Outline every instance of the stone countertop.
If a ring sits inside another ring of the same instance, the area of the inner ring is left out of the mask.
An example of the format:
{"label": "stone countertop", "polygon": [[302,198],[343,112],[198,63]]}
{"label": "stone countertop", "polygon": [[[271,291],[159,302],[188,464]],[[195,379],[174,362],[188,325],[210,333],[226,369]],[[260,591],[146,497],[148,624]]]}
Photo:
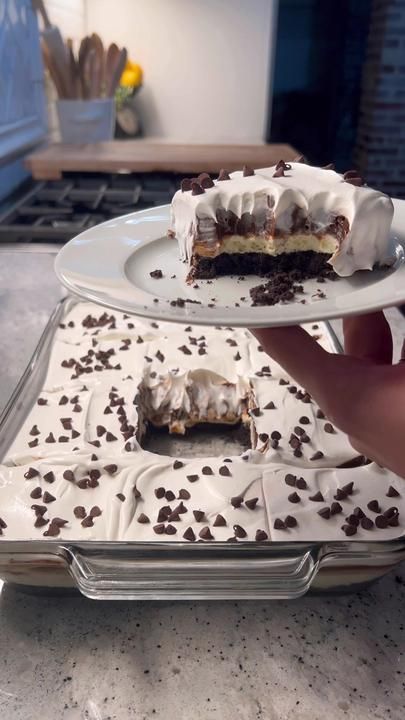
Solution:
{"label": "stone countertop", "polygon": [[[0,718],[6,720],[139,720],[157,717],[166,720],[205,720],[212,717],[221,720],[341,720],[403,719],[405,715],[405,574],[403,565],[368,590],[358,594],[334,597],[310,597],[288,602],[148,602],[118,603],[90,601],[80,597],[25,595],[8,586],[0,587]],[[44,252],[15,253],[0,249],[0,326],[2,330],[0,405],[2,409],[26,365],[50,313],[62,292],[52,272],[53,256]],[[396,310],[388,312],[399,346],[405,326],[402,316]]]}

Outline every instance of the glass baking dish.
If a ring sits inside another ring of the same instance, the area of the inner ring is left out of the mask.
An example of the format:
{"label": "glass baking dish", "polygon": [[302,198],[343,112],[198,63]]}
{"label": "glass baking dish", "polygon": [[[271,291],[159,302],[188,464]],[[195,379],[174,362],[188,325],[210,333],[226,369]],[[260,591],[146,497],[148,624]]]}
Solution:
{"label": "glass baking dish", "polygon": [[[77,589],[85,596],[94,599],[288,599],[297,598],[308,592],[333,592],[358,590],[387,573],[405,558],[405,536],[395,540],[367,542],[346,540],[320,543],[280,542],[256,543],[252,542],[224,543],[144,542],[92,541],[68,542],[60,540],[11,541],[0,539],[0,579],[21,588],[40,589]],[[13,394],[0,420],[0,457],[3,458],[37,398],[46,374],[54,334],[59,323],[77,301],[73,298],[66,298],[58,304],[51,317],[29,364]],[[320,324],[335,351],[341,351],[336,337],[328,324]]]}

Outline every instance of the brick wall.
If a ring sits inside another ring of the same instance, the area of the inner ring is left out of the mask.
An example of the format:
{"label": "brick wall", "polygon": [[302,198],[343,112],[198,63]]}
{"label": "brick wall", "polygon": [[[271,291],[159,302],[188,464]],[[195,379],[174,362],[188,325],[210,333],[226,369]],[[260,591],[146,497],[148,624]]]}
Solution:
{"label": "brick wall", "polygon": [[368,184],[397,197],[405,197],[405,0],[373,0],[366,59],[363,70],[362,91],[356,147],[354,155],[354,164],[364,177]]}

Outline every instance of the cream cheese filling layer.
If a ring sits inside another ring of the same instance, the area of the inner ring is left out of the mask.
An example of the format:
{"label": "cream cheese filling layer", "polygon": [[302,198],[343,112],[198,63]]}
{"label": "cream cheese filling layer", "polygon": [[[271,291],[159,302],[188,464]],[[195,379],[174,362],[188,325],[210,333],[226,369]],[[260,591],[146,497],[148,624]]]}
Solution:
{"label": "cream cheese filling layer", "polygon": [[258,253],[275,256],[285,253],[289,253],[311,251],[333,255],[338,248],[338,243],[335,237],[329,234],[326,234],[320,237],[316,235],[312,234],[297,233],[289,236],[270,238],[259,235],[246,236],[236,235],[225,236],[221,242],[217,242],[213,245],[197,243],[194,246],[194,254],[202,256],[215,257],[221,254],[231,254]]}

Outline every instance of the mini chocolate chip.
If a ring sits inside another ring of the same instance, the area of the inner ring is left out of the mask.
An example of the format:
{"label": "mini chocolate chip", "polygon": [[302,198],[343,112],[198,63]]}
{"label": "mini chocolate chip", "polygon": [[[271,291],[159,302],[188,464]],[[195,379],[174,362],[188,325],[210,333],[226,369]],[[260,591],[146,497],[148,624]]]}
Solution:
{"label": "mini chocolate chip", "polygon": [[324,498],[321,492],[319,491],[317,491],[314,495],[310,496],[309,495],[309,500],[315,502],[324,502]]}
{"label": "mini chocolate chip", "polygon": [[263,414],[262,413],[259,407],[255,407],[250,410],[251,415],[256,416],[254,417],[259,417]]}
{"label": "mini chocolate chip", "polygon": [[90,486],[88,485],[89,481],[89,478],[82,478],[84,479],[79,480],[76,484],[79,489],[86,489]]}
{"label": "mini chocolate chip", "polygon": [[108,406],[104,409],[104,414],[111,414],[113,413],[112,409]]}
{"label": "mini chocolate chip", "polygon": [[241,525],[235,524],[233,527],[234,533],[237,538],[243,538],[247,537],[247,533],[246,531]]}
{"label": "mini chocolate chip", "polygon": [[298,523],[296,518],[294,517],[296,516],[288,515],[287,515],[284,522],[287,528],[291,528],[296,527]]}
{"label": "mini chocolate chip", "polygon": [[39,476],[39,471],[36,469],[32,467],[29,467],[27,471],[24,474],[24,478],[27,480],[29,480]]}
{"label": "mini chocolate chip", "polygon": [[331,434],[335,433],[335,431],[333,425],[330,423],[325,423],[324,428],[325,432]]}
{"label": "mini chocolate chip", "polygon": [[37,447],[39,443],[39,442],[38,438],[35,438],[35,439],[27,443],[30,448]]}
{"label": "mini chocolate chip", "polygon": [[268,536],[266,532],[262,530],[257,530],[256,533],[255,537],[255,541],[259,542],[263,541],[268,540]]}
{"label": "mini chocolate chip", "polygon": [[307,483],[303,477],[299,477],[301,478],[297,478],[296,483],[295,485],[298,489],[303,490],[307,489]]}
{"label": "mini chocolate chip", "polygon": [[342,486],[341,490],[342,489],[346,494],[346,495],[350,495],[353,494],[354,484],[354,482],[352,481]]}
{"label": "mini chocolate chip", "polygon": [[299,420],[300,424],[304,425],[306,424],[310,424],[310,420],[307,416],[303,416],[299,418]]}
{"label": "mini chocolate chip", "polygon": [[269,439],[269,435],[266,433],[260,433],[259,436],[260,441],[264,443],[268,441]]}
{"label": "mini chocolate chip", "polygon": [[101,516],[102,512],[100,508],[97,506],[93,506],[90,511],[89,515],[92,517],[96,517]]}
{"label": "mini chocolate chip", "polygon": [[274,522],[274,529],[279,530],[285,530],[287,526],[283,520],[279,518],[276,518]]}
{"label": "mini chocolate chip", "polygon": [[225,526],[226,526],[226,521],[224,517],[220,514],[218,514],[213,524],[214,527]]}
{"label": "mini chocolate chip", "polygon": [[300,502],[301,499],[297,492],[292,492],[288,497],[288,501],[295,504],[296,503]]}
{"label": "mini chocolate chip", "polygon": [[45,442],[48,443],[55,443],[56,441],[54,436],[52,432],[50,432],[48,436],[45,438]]}
{"label": "mini chocolate chip", "polygon": [[37,403],[40,407],[41,406],[47,405],[47,399],[43,398],[38,398]]}
{"label": "mini chocolate chip", "polygon": [[165,534],[169,535],[173,535],[177,533],[177,530],[174,525],[168,524],[165,529]]}
{"label": "mini chocolate chip", "polygon": [[117,493],[116,496],[120,501],[124,502],[125,500],[126,499],[124,494],[122,493]]}
{"label": "mini chocolate chip", "polygon": [[112,442],[117,440],[117,437],[112,434],[111,432],[107,432],[106,435],[106,441],[108,442]]}
{"label": "mini chocolate chip", "polygon": [[285,482],[288,486],[295,487],[296,483],[296,476],[290,473],[287,473],[284,478]]}
{"label": "mini chocolate chip", "polygon": [[371,500],[371,501],[367,503],[367,508],[371,511],[375,513],[380,513],[381,511],[380,506],[378,500],[374,499],[376,500]]}
{"label": "mini chocolate chip", "polygon": [[173,501],[175,499],[175,495],[173,491],[169,490],[168,489],[165,493],[165,499],[169,502]]}
{"label": "mini chocolate chip", "polygon": [[165,489],[162,487],[158,487],[160,488],[156,488],[154,492],[156,497],[159,499],[162,499],[165,495]]}
{"label": "mini chocolate chip", "polygon": [[397,516],[399,513],[399,511],[397,507],[391,507],[389,508],[383,512],[383,515],[389,519],[392,517]]}
{"label": "mini chocolate chip", "polygon": [[91,457],[91,461],[96,461],[98,460],[98,456],[96,454],[92,453]]}
{"label": "mini chocolate chip", "polygon": [[334,496],[334,499],[339,501],[343,500],[342,501],[347,499],[347,493],[342,490],[344,489],[339,488],[338,487]]}
{"label": "mini chocolate chip", "polygon": [[213,540],[214,538],[208,526],[206,526],[202,528],[199,533],[199,537],[204,540]]}
{"label": "mini chocolate chip", "polygon": [[106,429],[105,427],[101,425],[97,425],[96,430],[97,437],[101,437],[106,433]]}
{"label": "mini chocolate chip", "polygon": [[324,507],[317,511],[318,515],[324,519],[329,519],[331,515],[331,511],[329,507]]}
{"label": "mini chocolate chip", "polygon": [[84,507],[82,506],[76,506],[73,510],[73,512],[76,518],[81,519],[85,518],[86,516],[86,512]]}
{"label": "mini chocolate chip", "polygon": [[36,436],[40,434],[40,432],[37,426],[38,425],[33,425],[29,433],[29,435],[34,436]]}
{"label": "mini chocolate chip", "polygon": [[325,415],[321,409],[318,409],[316,412],[316,417],[319,419],[325,419]]}
{"label": "mini chocolate chip", "polygon": [[360,519],[364,517],[365,517],[365,513],[363,511],[360,507],[355,507],[352,514],[359,518]]}
{"label": "mini chocolate chip", "polygon": [[47,513],[48,509],[45,505],[34,504],[30,506],[34,511],[37,516],[39,515],[41,516]]}
{"label": "mini chocolate chip", "polygon": [[340,503],[336,501],[335,501],[333,502],[332,502],[330,510],[331,510],[331,515],[339,514],[343,509]]}
{"label": "mini chocolate chip", "polygon": [[64,405],[68,403],[69,401],[68,397],[66,395],[62,395],[59,401],[59,405]]}
{"label": "mini chocolate chip", "polygon": [[68,481],[71,482],[75,482],[75,476],[72,470],[65,470],[63,473],[63,478]]}
{"label": "mini chocolate chip", "polygon": [[[204,194],[204,188],[197,182],[192,182],[191,185],[191,191],[193,196]],[[166,531],[167,533],[167,528]]]}
{"label": "mini chocolate chip", "polygon": [[253,169],[251,167],[244,165],[243,168],[243,177],[253,176],[255,173]]}
{"label": "mini chocolate chip", "polygon": [[45,491],[42,498],[43,502],[47,504],[52,502],[56,500],[56,498],[51,494],[47,491]]}
{"label": "mini chocolate chip", "polygon": [[55,480],[55,476],[53,472],[51,471],[50,471],[43,475],[43,479],[47,482],[49,483],[53,483]]}
{"label": "mini chocolate chip", "polygon": [[154,279],[161,279],[163,276],[162,270],[160,269],[156,269],[152,271],[148,274]]}
{"label": "mini chocolate chip", "polygon": [[109,474],[111,475],[117,472],[118,468],[117,465],[113,464],[109,464],[109,465],[104,466],[104,470]]}
{"label": "mini chocolate chip", "polygon": [[361,518],[360,523],[361,527],[365,530],[370,530],[374,527],[374,523],[373,520],[365,516]]}
{"label": "mini chocolate chip", "polygon": [[400,495],[400,494],[396,489],[396,488],[391,485],[388,490],[386,494],[387,497],[399,497]]}
{"label": "mini chocolate chip", "polygon": [[375,519],[375,523],[376,527],[380,529],[384,529],[388,527],[389,523],[388,518],[383,515],[379,514]]}
{"label": "mini chocolate chip", "polygon": [[75,439],[80,436],[80,432],[77,431],[73,429],[71,434],[71,438],[74,439]]}
{"label": "mini chocolate chip", "polygon": [[357,527],[359,525],[360,519],[357,515],[352,514],[347,517],[346,516],[346,521],[349,525],[353,525]]}
{"label": "mini chocolate chip", "polygon": [[88,516],[84,518],[81,522],[81,525],[84,527],[92,527],[94,524],[93,518],[89,515]]}
{"label": "mini chocolate chip", "polygon": [[264,407],[263,409],[267,410],[268,409],[275,409],[276,406],[275,405],[273,401],[269,401]]}
{"label": "mini chocolate chip", "polygon": [[191,179],[189,178],[186,178],[182,179],[180,186],[182,192],[186,192],[191,190]]}
{"label": "mini chocolate chip", "polygon": [[214,474],[212,468],[209,466],[203,466],[202,469],[202,474],[205,475],[212,475]]}
{"label": "mini chocolate chip", "polygon": [[227,466],[225,465],[224,465],[219,468],[219,474],[222,476],[231,476],[231,472]]}
{"label": "mini chocolate chip", "polygon": [[321,459],[325,456],[324,455],[322,451],[317,451],[311,456],[310,460],[312,461],[316,461]]}
{"label": "mini chocolate chip", "polygon": [[56,524],[52,522],[51,523],[48,528],[43,534],[45,536],[55,537],[59,535],[60,533],[60,529],[57,524]]}
{"label": "mini chocolate chip", "polygon": [[204,177],[198,176],[201,177],[200,184],[204,189],[207,189],[215,186],[213,181],[208,174],[204,174]]}
{"label": "mini chocolate chip", "polygon": [[220,181],[230,180],[231,179],[228,171],[224,169],[221,169],[218,176],[217,180]]}
{"label": "mini chocolate chip", "polygon": [[31,491],[30,496],[33,499],[37,499],[41,498],[42,494],[42,490],[40,486],[37,486]]}
{"label": "mini chocolate chip", "polygon": [[182,500],[189,500],[191,497],[190,492],[185,489],[180,489],[178,497]]}
{"label": "mini chocolate chip", "polygon": [[150,520],[148,516],[146,514],[142,513],[138,516],[137,521],[138,523],[142,524],[146,524],[150,522]]}
{"label": "mini chocolate chip", "polygon": [[165,530],[165,526],[164,523],[159,523],[153,527],[154,532],[157,534],[164,534]]}
{"label": "mini chocolate chip", "polygon": [[193,512],[196,522],[201,522],[205,519],[205,515],[204,511],[198,510],[194,510]]}
{"label": "mini chocolate chip", "polygon": [[82,407],[81,405],[77,403],[77,405],[76,403],[72,409],[73,412],[80,412],[82,411]]}
{"label": "mini chocolate chip", "polygon": [[177,349],[184,353],[183,354],[187,355],[191,355],[192,353],[190,349],[186,346],[184,345],[180,347]]}
{"label": "mini chocolate chip", "polygon": [[395,527],[399,526],[399,515],[396,515],[389,518],[388,521],[390,527]]}
{"label": "mini chocolate chip", "polygon": [[182,468],[184,465],[184,463],[178,460],[175,460],[173,464],[173,468],[174,470]]}
{"label": "mini chocolate chip", "polygon": [[34,527],[39,528],[44,526],[48,524],[49,523],[49,519],[47,519],[41,516],[37,516],[34,525]]}
{"label": "mini chocolate chip", "polygon": [[186,476],[188,481],[192,483],[196,482],[199,478],[200,477],[196,474],[194,475],[188,475]]}
{"label": "mini chocolate chip", "polygon": [[188,527],[184,533],[183,536],[184,539],[190,541],[190,542],[194,542],[196,539],[195,533],[191,527]]}
{"label": "mini chocolate chip", "polygon": [[356,534],[357,532],[357,527],[354,525],[344,524],[341,529],[342,529],[346,536],[352,536]]}
{"label": "mini chocolate chip", "polygon": [[230,502],[235,509],[240,508],[243,502],[243,497],[241,496],[236,496],[232,497]]}
{"label": "mini chocolate chip", "polygon": [[253,510],[255,509],[258,502],[258,497],[254,497],[256,498],[252,498],[245,501],[245,504],[248,509]]}

